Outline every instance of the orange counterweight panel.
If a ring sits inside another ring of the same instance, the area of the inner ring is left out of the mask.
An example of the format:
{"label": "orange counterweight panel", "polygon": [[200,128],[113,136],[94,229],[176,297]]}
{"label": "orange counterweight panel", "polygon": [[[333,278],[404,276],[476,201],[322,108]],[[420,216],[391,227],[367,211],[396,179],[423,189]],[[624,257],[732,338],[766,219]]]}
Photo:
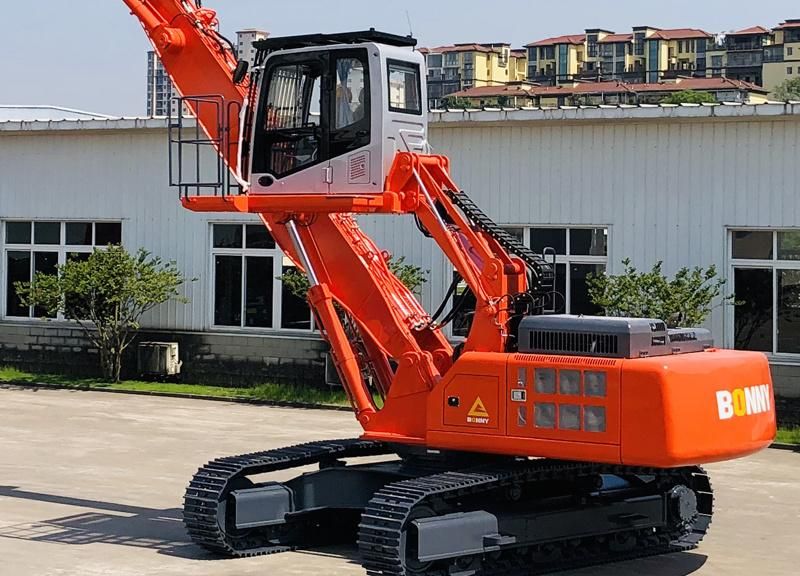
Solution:
{"label": "orange counterweight panel", "polygon": [[769,365],[764,354],[726,350],[711,350],[706,352],[644,359],[626,360],[622,370],[622,457],[623,464],[664,467],[678,467],[720,461],[745,456],[765,448],[774,440],[776,432],[776,417]]}

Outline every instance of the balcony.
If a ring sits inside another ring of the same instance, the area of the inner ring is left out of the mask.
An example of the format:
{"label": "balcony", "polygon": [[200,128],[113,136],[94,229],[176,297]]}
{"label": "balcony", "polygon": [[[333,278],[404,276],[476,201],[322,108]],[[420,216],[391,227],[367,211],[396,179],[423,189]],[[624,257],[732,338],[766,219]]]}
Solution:
{"label": "balcony", "polygon": [[784,62],[784,45],[774,45],[768,47],[764,49],[763,58],[763,63],[769,63]]}
{"label": "balcony", "polygon": [[727,65],[729,68],[736,67],[760,67],[764,61],[763,51],[757,52],[729,53]]}
{"label": "balcony", "polygon": [[761,40],[753,40],[737,42],[728,37],[724,49],[730,51],[761,51],[764,47],[764,42]]}
{"label": "balcony", "polygon": [[554,73],[552,74],[538,74],[532,77],[529,77],[528,80],[530,82],[539,84],[543,86],[554,86],[556,83],[556,77]]}

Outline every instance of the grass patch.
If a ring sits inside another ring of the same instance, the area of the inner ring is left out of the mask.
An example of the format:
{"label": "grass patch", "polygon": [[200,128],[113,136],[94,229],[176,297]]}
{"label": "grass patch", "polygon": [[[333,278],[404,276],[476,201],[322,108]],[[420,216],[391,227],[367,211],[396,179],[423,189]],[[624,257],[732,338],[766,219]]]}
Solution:
{"label": "grass patch", "polygon": [[776,441],[780,443],[800,445],[800,428],[793,428],[789,429],[779,429]]}
{"label": "grass patch", "polygon": [[116,383],[109,383],[101,379],[83,378],[60,375],[31,373],[8,367],[0,367],[0,383],[22,383],[54,385],[80,389],[96,389],[169,394],[186,394],[214,398],[232,398],[273,402],[290,402],[306,404],[350,407],[349,402],[344,392],[338,389],[321,389],[310,387],[269,383],[245,388],[235,388],[177,383],[150,382],[133,380]]}

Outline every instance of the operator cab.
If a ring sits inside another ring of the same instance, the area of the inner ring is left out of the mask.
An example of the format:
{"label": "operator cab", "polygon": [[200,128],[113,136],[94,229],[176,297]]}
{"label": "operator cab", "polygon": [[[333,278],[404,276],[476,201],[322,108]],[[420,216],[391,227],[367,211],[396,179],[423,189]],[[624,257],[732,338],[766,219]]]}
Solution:
{"label": "operator cab", "polygon": [[414,50],[416,39],[371,31],[357,33],[270,38],[255,44],[259,54],[256,76],[258,98],[253,126],[250,165],[251,195],[328,194],[351,196],[383,193],[386,176],[398,151],[428,152],[425,65],[424,57]]}

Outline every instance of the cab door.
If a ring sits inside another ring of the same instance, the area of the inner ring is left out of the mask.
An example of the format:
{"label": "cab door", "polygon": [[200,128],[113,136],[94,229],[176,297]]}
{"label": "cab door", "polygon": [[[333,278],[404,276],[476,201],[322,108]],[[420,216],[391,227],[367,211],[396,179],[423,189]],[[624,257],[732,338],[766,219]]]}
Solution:
{"label": "cab door", "polygon": [[331,56],[331,80],[329,122],[329,146],[331,174],[332,178],[331,193],[344,195],[382,192],[383,183],[380,167],[381,148],[372,146],[373,142],[381,143],[376,136],[373,115],[373,80],[368,48],[354,48],[332,51]]}
{"label": "cab door", "polygon": [[267,59],[260,94],[253,144],[251,194],[326,194],[330,192],[329,133],[325,118],[325,110],[330,107],[325,87],[330,81],[330,53],[326,51],[309,51],[300,53],[278,54]]}

